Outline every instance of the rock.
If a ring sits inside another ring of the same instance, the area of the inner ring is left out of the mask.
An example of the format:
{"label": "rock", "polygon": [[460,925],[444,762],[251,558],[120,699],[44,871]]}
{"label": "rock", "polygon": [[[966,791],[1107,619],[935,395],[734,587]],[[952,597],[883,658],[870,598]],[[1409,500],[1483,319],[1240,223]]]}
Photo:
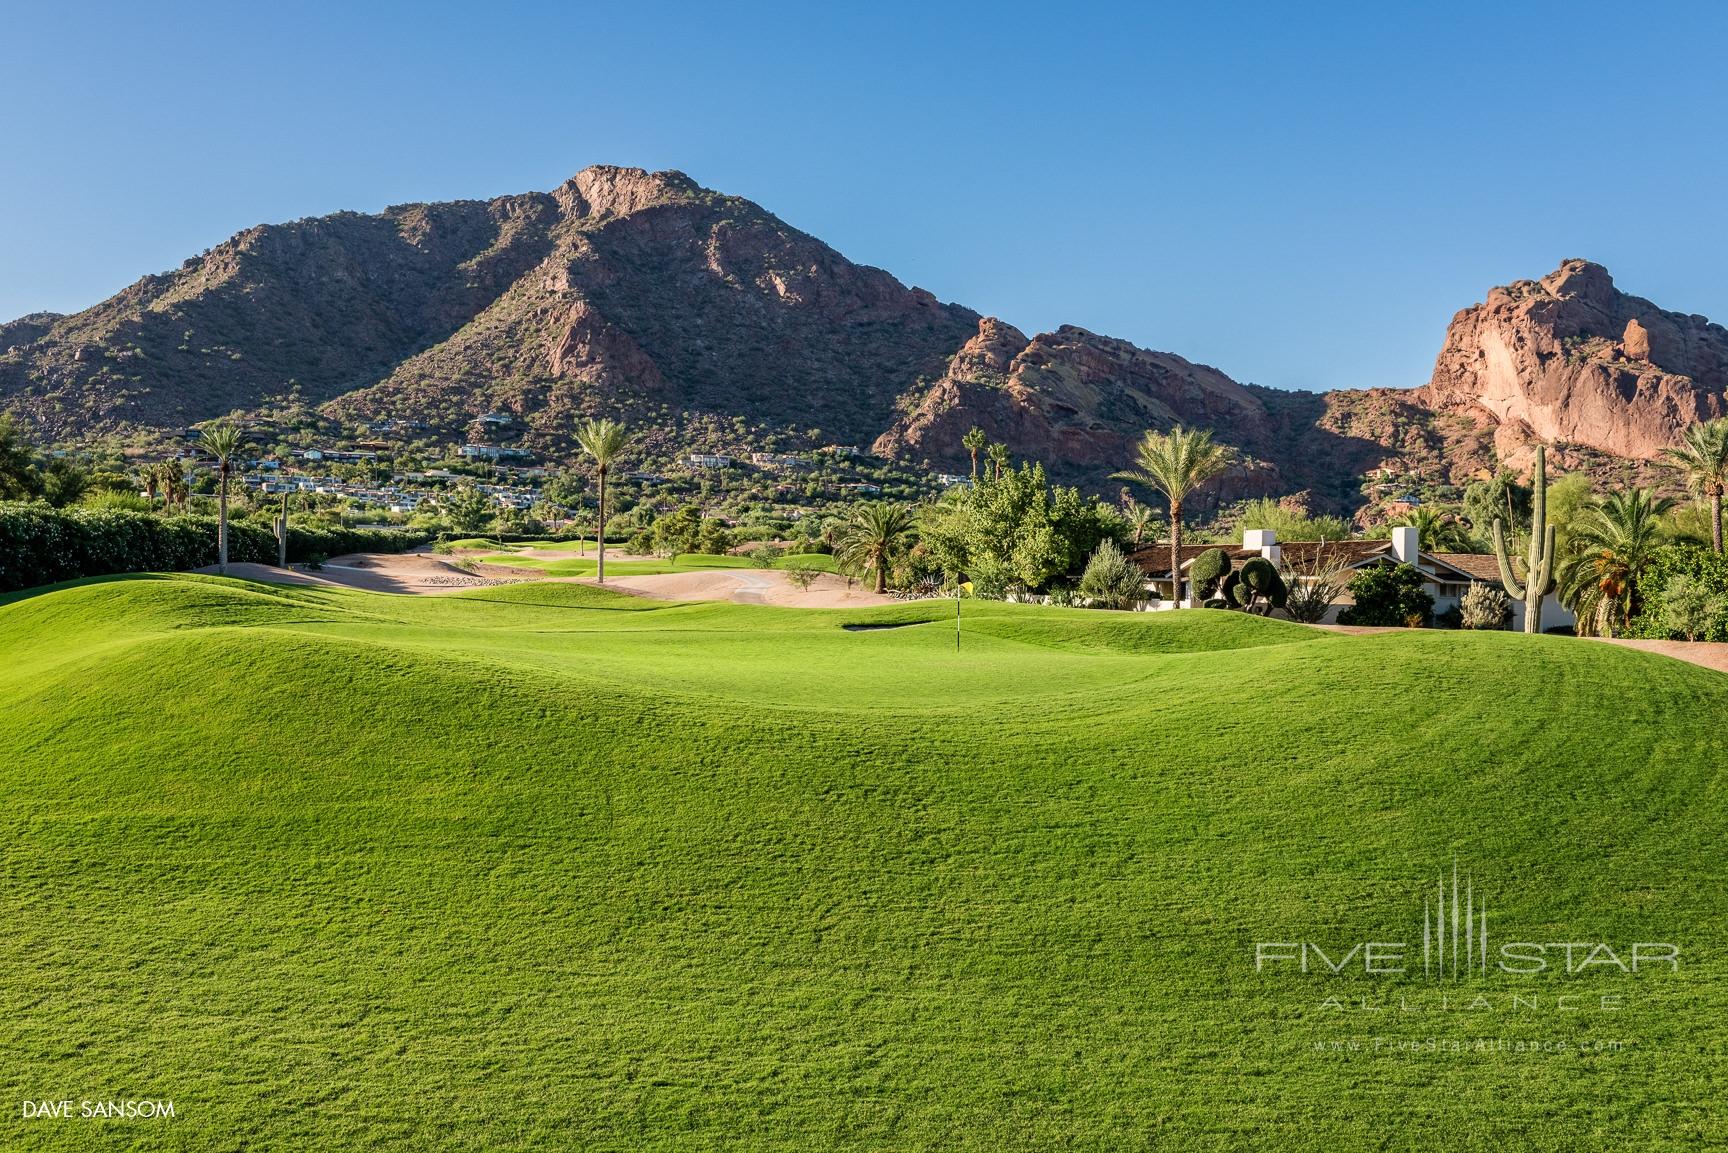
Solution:
{"label": "rock", "polygon": [[1695,316],[1662,311],[1649,301],[1619,292],[1605,268],[1587,261],[1568,260],[1547,277],[1491,290],[1486,301],[1454,316],[1429,384],[1419,392],[1419,401],[1438,413],[1480,412],[1505,429],[1493,437],[1505,456],[1531,441],[1563,442],[1627,458],[1651,459],[1677,440],[1686,425],[1723,414],[1728,380],[1728,330]]}
{"label": "rock", "polygon": [[1628,359],[1647,361],[1651,359],[1650,337],[1648,331],[1634,318],[1628,320],[1621,340],[1621,348]]}

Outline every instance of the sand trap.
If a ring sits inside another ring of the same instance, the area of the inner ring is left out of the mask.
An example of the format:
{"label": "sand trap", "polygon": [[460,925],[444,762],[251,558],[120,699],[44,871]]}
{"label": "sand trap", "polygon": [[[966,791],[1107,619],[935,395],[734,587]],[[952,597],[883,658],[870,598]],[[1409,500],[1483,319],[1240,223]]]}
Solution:
{"label": "sand trap", "polygon": [[[605,588],[653,599],[684,601],[695,600],[723,600],[731,602],[805,608],[856,608],[896,603],[890,597],[873,593],[854,582],[849,590],[845,578],[829,574],[820,574],[807,591],[795,587],[781,570],[722,570],[608,578]],[[582,583],[594,583],[588,578],[582,578]]]}
{"label": "sand trap", "polygon": [[[482,576],[466,572],[440,557],[424,552],[399,554],[366,553],[345,555],[326,561],[322,569],[312,572],[299,567],[284,569],[254,564],[229,564],[228,576],[269,583],[349,587],[367,591],[413,595],[430,595],[510,583],[535,578]],[[197,571],[214,574],[215,566]]]}
{"label": "sand trap", "polygon": [[1597,638],[1590,639],[1667,656],[1721,672],[1728,672],[1728,643],[1712,642],[1691,642],[1653,639],[1618,638]]}

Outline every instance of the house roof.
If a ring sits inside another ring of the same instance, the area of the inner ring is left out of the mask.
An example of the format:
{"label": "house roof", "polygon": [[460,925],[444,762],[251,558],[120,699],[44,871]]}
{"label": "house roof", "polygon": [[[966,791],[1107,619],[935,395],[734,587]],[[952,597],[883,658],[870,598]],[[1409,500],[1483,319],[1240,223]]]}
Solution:
{"label": "house roof", "polygon": [[[1283,563],[1295,568],[1305,569],[1322,563],[1337,563],[1344,567],[1355,567],[1378,558],[1391,556],[1391,542],[1386,540],[1339,540],[1335,541],[1279,542]],[[1168,541],[1137,549],[1130,557],[1152,578],[1168,578],[1170,574],[1170,547]],[[1185,572],[1199,555],[1214,548],[1222,549],[1236,567],[1246,560],[1262,555],[1259,550],[1232,545],[1199,544],[1181,546],[1180,566]]]}
{"label": "house roof", "polygon": [[1500,580],[1498,561],[1493,555],[1465,553],[1441,552],[1439,553],[1425,553],[1424,556],[1439,564],[1444,565],[1474,580],[1495,583]]}

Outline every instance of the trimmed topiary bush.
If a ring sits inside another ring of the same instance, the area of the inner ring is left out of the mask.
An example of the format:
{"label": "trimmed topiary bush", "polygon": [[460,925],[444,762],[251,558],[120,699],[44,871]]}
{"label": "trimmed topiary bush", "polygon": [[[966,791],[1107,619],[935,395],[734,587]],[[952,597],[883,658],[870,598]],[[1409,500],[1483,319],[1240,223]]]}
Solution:
{"label": "trimmed topiary bush", "polygon": [[1219,584],[1232,569],[1232,563],[1228,554],[1221,548],[1211,548],[1201,553],[1189,566],[1189,577],[1193,585],[1195,595],[1203,600],[1213,599],[1217,593]]}

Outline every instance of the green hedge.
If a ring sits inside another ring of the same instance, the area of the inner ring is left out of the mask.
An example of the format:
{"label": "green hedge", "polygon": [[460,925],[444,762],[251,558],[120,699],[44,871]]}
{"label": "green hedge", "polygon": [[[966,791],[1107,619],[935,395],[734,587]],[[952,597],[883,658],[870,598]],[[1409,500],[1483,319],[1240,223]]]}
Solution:
{"label": "green hedge", "polygon": [[[84,577],[142,571],[187,571],[217,563],[217,519],[193,516],[164,517],[140,512],[77,508],[59,510],[38,504],[0,504],[0,593]],[[290,527],[288,549],[290,562],[357,551],[400,552],[426,541],[426,534],[406,531]],[[278,546],[272,531],[252,524],[230,522],[230,561],[275,564]]]}
{"label": "green hedge", "polygon": [[[1673,576],[1686,576],[1710,593],[1728,596],[1728,556],[1718,555],[1706,548],[1686,545],[1672,545],[1657,550],[1649,564],[1638,575],[1636,583],[1637,614],[1630,623],[1628,635],[1647,638],[1680,639],[1670,629],[1663,613],[1664,592]],[[1717,619],[1699,639],[1710,641],[1728,641],[1728,619]]]}

